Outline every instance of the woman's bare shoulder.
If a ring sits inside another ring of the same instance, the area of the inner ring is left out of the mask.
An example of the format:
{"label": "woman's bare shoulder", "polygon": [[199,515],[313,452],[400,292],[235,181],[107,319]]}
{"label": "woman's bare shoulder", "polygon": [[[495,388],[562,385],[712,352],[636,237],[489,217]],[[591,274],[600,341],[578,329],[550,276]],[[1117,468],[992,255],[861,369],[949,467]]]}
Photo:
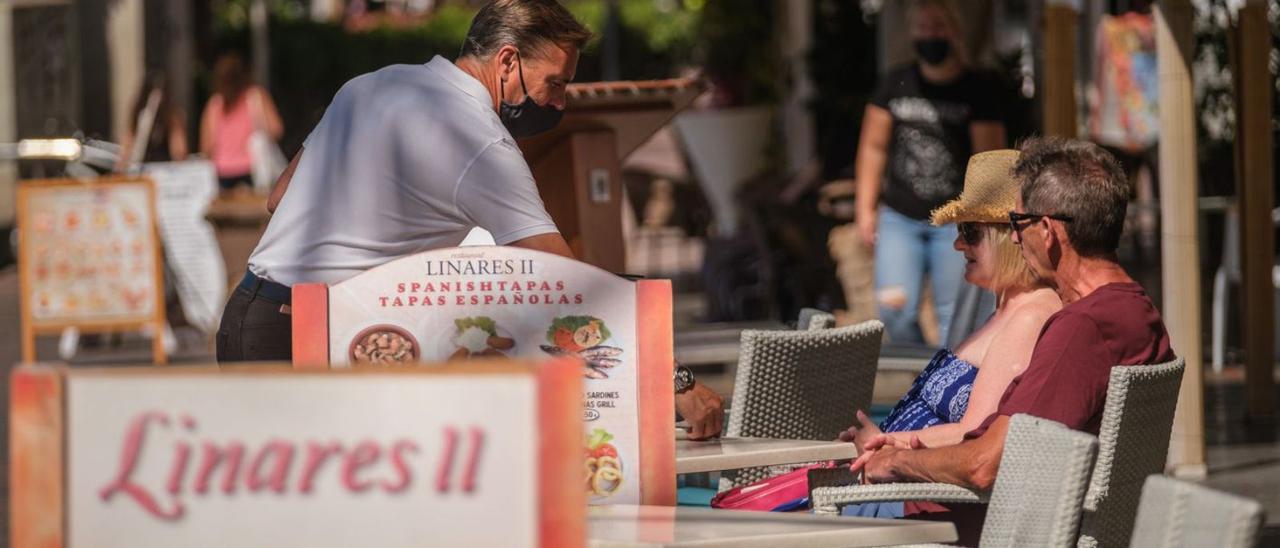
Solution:
{"label": "woman's bare shoulder", "polygon": [[1044,289],[1032,293],[1009,310],[1008,328],[1015,330],[1021,329],[1035,331],[1037,336],[1040,329],[1049,318],[1063,307],[1060,299],[1053,290]]}
{"label": "woman's bare shoulder", "polygon": [[1051,289],[1043,288],[1034,291],[1027,295],[1025,299],[1018,305],[1019,312],[1023,314],[1043,314],[1047,316],[1059,311],[1063,306],[1060,298],[1056,292]]}

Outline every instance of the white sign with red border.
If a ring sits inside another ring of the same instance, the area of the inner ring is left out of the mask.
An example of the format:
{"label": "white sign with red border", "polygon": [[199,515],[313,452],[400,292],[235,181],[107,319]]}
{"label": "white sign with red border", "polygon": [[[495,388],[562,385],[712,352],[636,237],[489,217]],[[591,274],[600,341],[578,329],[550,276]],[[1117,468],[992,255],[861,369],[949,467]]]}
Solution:
{"label": "white sign with red border", "polygon": [[[542,547],[583,544],[584,497],[575,482],[580,473],[579,410],[573,397],[581,390],[577,363],[563,360],[541,366],[487,363],[461,368],[300,372],[286,368],[69,371],[49,368],[25,368],[14,374],[14,546],[381,546],[464,545]],[[49,436],[40,429],[58,425]]]}

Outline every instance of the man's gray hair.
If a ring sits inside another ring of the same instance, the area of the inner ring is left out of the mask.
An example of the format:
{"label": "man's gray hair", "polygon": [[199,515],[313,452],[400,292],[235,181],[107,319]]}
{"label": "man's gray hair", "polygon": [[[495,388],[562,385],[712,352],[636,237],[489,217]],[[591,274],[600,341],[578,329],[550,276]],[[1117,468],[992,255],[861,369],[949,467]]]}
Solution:
{"label": "man's gray hair", "polygon": [[1021,156],[1013,168],[1013,174],[1020,182],[1024,207],[1028,213],[1070,216],[1073,220],[1065,223],[1066,233],[1073,248],[1083,257],[1105,257],[1115,254],[1122,233],[1130,191],[1128,180],[1114,156],[1097,145],[1089,142],[1059,137],[1030,138],[1021,145]]}
{"label": "man's gray hair", "polygon": [[551,45],[581,49],[593,34],[556,0],[492,0],[484,5],[475,15],[461,50],[460,57],[488,58],[505,45],[515,46],[526,57],[540,57],[544,55],[546,46]]}

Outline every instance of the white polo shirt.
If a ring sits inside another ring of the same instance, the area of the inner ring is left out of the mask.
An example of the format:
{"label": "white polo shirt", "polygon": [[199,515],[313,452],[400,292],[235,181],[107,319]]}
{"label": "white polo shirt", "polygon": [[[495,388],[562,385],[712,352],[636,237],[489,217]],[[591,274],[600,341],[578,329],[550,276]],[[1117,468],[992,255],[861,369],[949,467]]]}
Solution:
{"label": "white polo shirt", "polygon": [[320,122],[304,142],[304,154],[261,240],[248,261],[249,269],[258,276],[287,285],[305,282],[336,283],[397,258],[426,250],[458,245],[475,226],[488,230],[498,245],[557,230],[543,204],[523,155],[497,115],[484,85],[438,55],[425,65],[395,65],[351,79],[338,91]]}

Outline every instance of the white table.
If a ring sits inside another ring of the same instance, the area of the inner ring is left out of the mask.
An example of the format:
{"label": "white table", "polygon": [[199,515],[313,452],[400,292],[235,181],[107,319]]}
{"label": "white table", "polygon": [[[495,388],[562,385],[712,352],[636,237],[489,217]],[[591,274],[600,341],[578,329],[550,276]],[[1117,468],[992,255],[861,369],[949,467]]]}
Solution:
{"label": "white table", "polygon": [[829,460],[852,459],[856,457],[856,447],[851,443],[827,441],[764,439],[757,438],[722,438],[709,441],[693,441],[686,439],[676,439],[676,474],[687,474]]}
{"label": "white table", "polygon": [[824,516],[801,514],[731,511],[702,508],[612,505],[591,507],[588,516],[588,534],[589,546],[601,548],[678,547],[708,547],[719,546],[737,548],[770,547],[856,547],[948,542],[956,540],[958,536],[952,523],[945,522]]}

